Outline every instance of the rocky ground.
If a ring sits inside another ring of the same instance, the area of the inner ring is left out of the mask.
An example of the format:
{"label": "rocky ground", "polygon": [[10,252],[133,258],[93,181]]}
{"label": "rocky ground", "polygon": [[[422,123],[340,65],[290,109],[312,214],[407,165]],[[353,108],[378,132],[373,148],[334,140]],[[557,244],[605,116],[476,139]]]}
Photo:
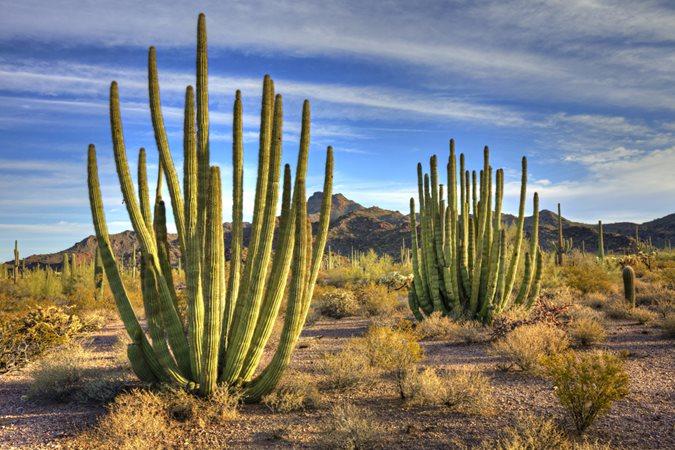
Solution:
{"label": "rocky ground", "polygon": [[[498,371],[499,358],[490,354],[489,343],[467,344],[434,341],[422,343],[426,354],[424,365],[449,368],[467,365],[480,370],[492,380],[496,415],[484,417],[455,413],[444,407],[404,407],[391,380],[381,379],[367,387],[354,390],[325,392],[325,404],[320,408],[299,413],[272,413],[265,405],[244,405],[238,418],[221,427],[226,440],[234,448],[316,447],[321,440],[322,424],[330,416],[330,405],[345,399],[372,412],[387,431],[382,448],[452,448],[477,445],[494,440],[507,427],[514,424],[523,413],[559,420],[563,412],[553,394],[550,383],[544,379],[519,373]],[[588,432],[589,439],[611,444],[612,448],[675,448],[675,361],[672,340],[665,339],[659,330],[627,321],[608,321],[609,337],[602,347],[627,354],[627,368],[631,382],[631,392],[627,398],[615,404],[609,414],[598,421]],[[24,399],[30,382],[29,367],[0,376],[0,448],[58,448],[81,429],[90,425],[105,409],[100,406],[73,403],[41,405]],[[303,372],[317,373],[316,363],[323,353],[338,350],[348,338],[363,334],[369,323],[368,319],[351,318],[339,320],[320,320],[306,327],[292,365]],[[115,364],[119,348],[114,345],[122,325],[116,321],[84,340],[93,351],[93,363],[103,371]]]}

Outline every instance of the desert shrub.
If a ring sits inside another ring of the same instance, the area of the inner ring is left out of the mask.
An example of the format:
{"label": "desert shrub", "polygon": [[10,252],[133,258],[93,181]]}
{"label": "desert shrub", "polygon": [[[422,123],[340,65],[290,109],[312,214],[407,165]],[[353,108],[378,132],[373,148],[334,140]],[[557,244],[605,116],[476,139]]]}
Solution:
{"label": "desert shrub", "polygon": [[584,295],[581,299],[581,303],[584,305],[594,309],[602,309],[606,304],[608,299],[606,294],[595,292],[591,292]]}
{"label": "desert shrub", "polygon": [[496,442],[485,443],[479,448],[485,450],[489,449],[500,450],[611,450],[611,446],[587,441],[575,442],[570,440],[566,434],[553,420],[540,418],[535,416],[526,416],[520,418],[515,426],[507,428],[503,436]]}
{"label": "desert shrub", "polygon": [[615,291],[616,280],[621,278],[615,278],[615,274],[604,265],[588,261],[578,265],[566,265],[561,268],[563,278],[566,285],[585,294],[590,293],[611,293]]}
{"label": "desert shrub", "polygon": [[457,340],[469,344],[487,341],[489,331],[487,327],[478,322],[472,321],[467,321],[458,324],[457,328],[453,329],[453,338]]}
{"label": "desert shrub", "polygon": [[605,341],[607,334],[605,329],[600,321],[594,319],[584,318],[573,321],[569,329],[569,334],[576,343],[583,346],[590,346]]}
{"label": "desert shrub", "polygon": [[664,331],[668,337],[675,337],[675,313],[670,313],[665,316],[659,323],[660,326]]}
{"label": "desert shrub", "polygon": [[560,354],[554,354],[544,358],[544,364],[547,375],[552,378],[556,396],[571,418],[577,432],[581,434],[599,417],[607,412],[614,401],[624,398],[628,393],[628,376],[624,370],[622,361],[615,356],[604,352],[584,353],[564,352]]}
{"label": "desert shrub", "polygon": [[500,367],[508,370],[514,366],[526,372],[538,373],[540,368],[540,359],[545,356],[558,353],[566,349],[569,345],[569,341],[564,331],[547,323],[538,323],[519,327],[507,334],[504,338],[497,341],[493,344],[492,351],[506,360],[505,364]]}
{"label": "desert shrub", "polygon": [[564,317],[569,320],[574,321],[583,319],[588,320],[594,320],[600,322],[604,320],[605,316],[602,312],[596,309],[591,308],[591,307],[579,304],[569,305],[564,314]]}
{"label": "desert shrub", "polygon": [[634,320],[641,324],[645,324],[657,320],[658,314],[652,311],[642,307],[632,307],[624,301],[618,297],[614,297],[606,303],[604,310],[607,316],[612,319],[629,320]]}
{"label": "desert shrub", "polygon": [[450,318],[444,315],[440,312],[436,311],[422,321],[416,324],[415,329],[416,335],[421,339],[425,340],[442,339],[447,338],[453,334],[454,330],[458,327],[457,323]]}
{"label": "desert shrub", "polygon": [[416,367],[406,371],[400,383],[400,396],[405,399],[407,404],[415,406],[444,405],[456,411],[468,414],[485,415],[493,411],[491,400],[492,387],[488,378],[481,373],[464,368],[440,374],[432,368],[426,368],[420,372]]}
{"label": "desert shrub", "polygon": [[324,444],[330,448],[340,448],[353,450],[373,448],[384,440],[386,431],[381,424],[377,422],[373,414],[366,410],[361,409],[350,403],[339,403],[332,408],[329,420],[325,423],[323,432],[324,440]]}
{"label": "desert shrub", "polygon": [[371,283],[358,287],[355,292],[357,300],[365,314],[371,316],[384,315],[391,314],[396,308],[398,304],[398,298],[397,293],[388,289],[385,285]]}
{"label": "desert shrub", "polygon": [[237,409],[240,402],[241,396],[237,391],[231,389],[226,386],[219,386],[214,393],[210,397],[204,398],[198,397],[182,389],[166,387],[160,392],[166,413],[171,419],[191,425],[195,425],[202,427],[208,424],[215,424],[222,421],[234,419],[238,413]]}
{"label": "desert shrub", "polygon": [[38,361],[30,373],[32,380],[28,393],[30,399],[41,402],[52,402],[83,401],[106,402],[112,400],[123,386],[122,378],[113,374],[103,375],[89,366],[94,357],[90,351],[78,344],[62,348]]}
{"label": "desert shrub", "polygon": [[329,291],[319,297],[316,307],[317,309],[322,315],[338,319],[356,315],[360,312],[360,306],[356,297],[352,291],[345,289],[336,288]]}
{"label": "desert shrub", "polygon": [[354,339],[355,346],[361,349],[368,359],[372,367],[387,371],[393,371],[409,367],[422,359],[423,352],[421,347],[412,334],[383,327],[371,326],[367,332],[363,337]]}
{"label": "desert shrub", "polygon": [[516,425],[508,428],[505,432],[503,437],[495,443],[491,443],[484,447],[500,450],[571,450],[572,448],[565,433],[562,431],[554,421],[542,419],[535,416],[521,417]]}
{"label": "desert shrub", "polygon": [[172,426],[170,419],[166,411],[164,400],[160,394],[145,390],[134,390],[116,397],[114,402],[109,405],[107,414],[101,417],[94,428],[80,436],[73,444],[73,448],[113,448],[121,450],[129,450],[143,448],[170,448],[181,436],[180,430]]}
{"label": "desert shrub", "polygon": [[340,389],[356,387],[367,381],[371,380],[375,377],[376,372],[370,364],[369,358],[359,349],[349,344],[338,353],[325,354],[319,362],[318,367],[321,372],[325,375],[325,383],[328,388],[335,389]]}
{"label": "desert shrub", "polygon": [[4,373],[14,367],[25,364],[32,358],[42,353],[47,349],[68,343],[73,336],[82,330],[83,326],[78,316],[68,313],[60,307],[44,307],[39,306],[14,319],[0,322],[0,373]]}
{"label": "desert shrub", "polygon": [[327,271],[324,274],[325,279],[331,284],[339,286],[344,286],[350,284],[362,284],[375,283],[384,278],[393,272],[398,272],[404,274],[410,273],[411,267],[394,262],[391,256],[387,255],[378,256],[376,252],[372,249],[367,252],[358,255],[346,264]]}
{"label": "desert shrub", "polygon": [[274,411],[283,413],[317,407],[321,401],[321,396],[313,378],[310,374],[293,371],[289,371],[284,376],[279,384],[274,391],[263,398],[263,402]]}

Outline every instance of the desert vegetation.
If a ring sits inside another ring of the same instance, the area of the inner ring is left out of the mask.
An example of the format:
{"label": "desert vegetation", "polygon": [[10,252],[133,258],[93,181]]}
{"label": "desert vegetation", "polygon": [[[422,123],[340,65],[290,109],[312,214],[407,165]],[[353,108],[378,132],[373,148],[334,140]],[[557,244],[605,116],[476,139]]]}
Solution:
{"label": "desert vegetation", "polygon": [[[309,102],[304,101],[295,176],[287,163],[282,170],[283,100],[269,75],[263,81],[257,173],[252,220],[244,240],[243,203],[243,117],[241,92],[236,91],[232,117],[232,218],[229,245],[224,238],[221,172],[210,157],[205,15],[198,16],[197,85],[185,89],[184,159],[182,187],[168,144],[160,102],[156,50],[151,46],[148,57],[150,111],[160,160],[154,204],[150,200],[145,149],[138,150],[137,185],[133,184],[125,146],[117,82],[110,84],[110,104],[114,159],[126,209],[133,226],[131,250],[120,254],[107,230],[95,146],[88,147],[87,179],[96,242],[89,253],[62,252],[54,265],[26,264],[15,241],[14,260],[4,265],[0,277],[0,442],[10,447],[115,448],[410,448],[543,449],[673,448],[673,339],[675,335],[675,251],[655,247],[635,233],[630,247],[618,252],[605,247],[603,224],[598,222],[596,252],[564,235],[560,203],[553,242],[544,243],[540,234],[538,193],[532,193],[532,223],[526,228],[527,160],[522,159],[518,214],[509,225],[503,218],[504,168],[493,171],[486,146],[480,171],[468,171],[463,153],[457,166],[454,140],[450,140],[445,187],[439,180],[437,155],[430,158],[430,174],[417,165],[418,200],[412,199],[400,251],[396,256],[373,248],[342,253],[328,247],[332,199],[333,151],[327,149],[319,214],[309,214],[306,189],[311,126]],[[169,202],[177,234],[170,238],[167,228]],[[161,197],[163,182],[169,190],[170,202]]]}

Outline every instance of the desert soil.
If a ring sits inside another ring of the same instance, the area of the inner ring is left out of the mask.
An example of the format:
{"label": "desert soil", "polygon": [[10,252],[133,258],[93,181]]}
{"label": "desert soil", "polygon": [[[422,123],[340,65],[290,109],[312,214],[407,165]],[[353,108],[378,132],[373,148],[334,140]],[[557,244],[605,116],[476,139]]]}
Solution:
{"label": "desert soil", "polygon": [[[315,448],[321,440],[321,424],[330,417],[330,404],[346,399],[373,412],[376,418],[387,430],[382,448],[455,448],[463,445],[472,446],[494,440],[507,427],[516,423],[519,416],[527,414],[556,419],[563,417],[563,412],[554,396],[549,381],[534,376],[498,370],[499,358],[489,353],[489,344],[467,344],[433,341],[423,343],[426,356],[424,364],[449,369],[470,365],[492,378],[496,415],[484,417],[455,413],[444,407],[424,407],[406,408],[399,399],[393,382],[384,378],[365,388],[337,392],[325,391],[326,404],[317,409],[298,413],[274,414],[265,405],[244,405],[238,418],[219,429],[233,448]],[[588,432],[589,439],[612,444],[612,448],[653,449],[675,449],[675,361],[672,340],[665,339],[659,330],[627,321],[610,321],[608,341],[601,347],[627,354],[627,368],[631,382],[631,392],[627,398],[615,404],[608,415],[600,419]],[[67,437],[94,422],[104,411],[104,407],[71,403],[44,406],[24,399],[30,380],[28,367],[0,376],[0,448],[60,448]],[[339,320],[320,320],[306,327],[292,365],[299,370],[316,374],[316,363],[324,353],[338,350],[351,337],[363,334],[369,323],[368,319],[350,318]],[[95,364],[103,370],[114,365],[117,357],[114,343],[123,327],[116,321],[85,340],[94,351]]]}

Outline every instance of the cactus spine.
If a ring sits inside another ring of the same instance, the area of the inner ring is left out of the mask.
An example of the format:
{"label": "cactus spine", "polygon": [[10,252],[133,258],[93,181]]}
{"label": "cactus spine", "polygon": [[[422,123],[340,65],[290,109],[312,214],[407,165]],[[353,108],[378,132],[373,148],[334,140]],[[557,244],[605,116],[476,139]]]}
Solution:
{"label": "cactus spine", "polygon": [[[464,155],[460,154],[460,197],[457,196],[457,172],[454,140],[450,140],[450,155],[447,167],[448,185],[447,200],[443,198],[443,186],[438,184],[437,161],[435,154],[430,160],[430,174],[423,174],[422,166],[418,163],[419,233],[414,198],[410,200],[410,221],[412,248],[413,285],[409,293],[409,303],[416,318],[420,319],[436,311],[453,316],[490,322],[495,315],[510,306],[512,290],[514,286],[523,236],[527,175],[527,162],[523,157],[519,214],[516,238],[511,256],[507,258],[506,234],[501,221],[504,180],[503,169],[496,170],[493,184],[488,147],[484,149],[483,169],[479,173],[479,184],[474,171],[469,186],[469,171],[465,169]],[[530,249],[525,261],[525,274],[521,282],[515,302],[531,306],[538,294],[541,275],[541,253],[538,249],[538,195],[534,195],[534,221]]]}
{"label": "cactus spine", "polygon": [[624,295],[626,300],[630,305],[631,307],[635,307],[636,303],[635,278],[635,274],[634,269],[630,266],[625,266],[622,271],[622,275],[624,287]]}
{"label": "cactus spine", "polygon": [[14,253],[13,275],[13,283],[16,284],[18,280],[19,270],[20,255],[19,253],[18,242],[19,241],[15,240]]}
{"label": "cactus spine", "polygon": [[[310,108],[308,100],[303,105],[300,145],[294,187],[290,167],[286,164],[280,184],[283,111],[282,97],[274,94],[274,83],[268,75],[264,77],[257,180],[251,238],[245,264],[240,260],[243,238],[243,134],[241,93],[236,93],[233,118],[233,215],[231,263],[227,280],[225,273],[220,169],[210,165],[206,39],[205,16],[200,14],[198,24],[197,65],[197,88],[186,88],[184,135],[184,173],[182,194],[167,141],[160,104],[155,48],[149,50],[149,84],[151,113],[162,169],[171,199],[186,280],[187,324],[185,329],[178,315],[167,252],[162,250],[166,236],[165,206],[158,187],[155,199],[154,218],[151,217],[143,150],[139,155],[138,198],[134,191],[124,144],[117,82],[111,83],[110,98],[111,126],[116,167],[126,207],[140,245],[142,291],[148,326],[144,333],[132,308],[113,255],[103,210],[95,147],[90,145],[88,155],[88,178],[90,206],[106,275],[121,318],[132,340],[127,355],[136,374],[141,380],[168,382],[209,396],[219,384],[243,386],[245,401],[256,401],[274,389],[290,359],[305,321],[327,239],[332,193],[333,152],[330,146],[327,151],[322,204],[317,236],[313,239],[307,213],[305,184],[310,140]],[[283,329],[275,352],[263,371],[257,370],[279,311],[289,278],[290,285]],[[282,190],[280,225],[276,249],[272,250],[278,195]]]}
{"label": "cactus spine", "polygon": [[604,242],[603,229],[602,220],[598,221],[598,257],[602,260],[603,260],[605,255],[604,246]]}

